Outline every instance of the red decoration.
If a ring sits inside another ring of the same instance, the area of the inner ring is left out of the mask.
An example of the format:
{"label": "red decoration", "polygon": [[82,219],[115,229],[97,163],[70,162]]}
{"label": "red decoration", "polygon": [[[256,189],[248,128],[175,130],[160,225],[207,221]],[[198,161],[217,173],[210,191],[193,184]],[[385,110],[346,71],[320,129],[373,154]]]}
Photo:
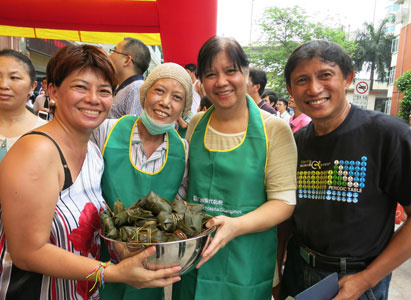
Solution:
{"label": "red decoration", "polygon": [[217,12],[217,0],[198,1],[188,0],[180,0],[176,1],[168,0],[157,0],[160,23],[160,31],[165,62],[172,62],[177,63],[183,66],[189,63],[197,64],[197,58],[199,50],[204,42],[216,34]]}
{"label": "red decoration", "polygon": [[[99,246],[95,242],[95,236],[99,228],[100,228],[99,213],[97,209],[93,203],[87,203],[81,213],[79,220],[79,227],[73,230],[70,235],[69,239],[72,243],[75,250],[80,252],[81,255],[87,257],[90,255],[98,260],[100,257],[100,250]],[[97,286],[89,292],[89,288],[94,284],[86,280],[78,281],[76,285],[76,289],[77,293],[81,295],[84,299],[88,299],[98,288]]]}
{"label": "red decoration", "polygon": [[160,33],[165,62],[174,62],[183,65],[190,63],[196,63],[198,51],[203,43],[210,37],[216,34],[217,10],[217,0],[168,0],[146,1],[111,0],[40,0],[36,1],[30,0],[21,0],[17,1],[5,0],[1,3],[0,16],[0,25],[56,29],[93,31],[104,32]]}

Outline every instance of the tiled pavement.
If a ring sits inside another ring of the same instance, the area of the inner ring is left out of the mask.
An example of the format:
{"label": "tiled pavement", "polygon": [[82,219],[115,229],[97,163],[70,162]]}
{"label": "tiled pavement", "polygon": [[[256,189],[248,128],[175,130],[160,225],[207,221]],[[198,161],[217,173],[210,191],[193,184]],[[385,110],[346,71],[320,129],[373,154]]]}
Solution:
{"label": "tiled pavement", "polygon": [[411,259],[410,259],[407,261],[394,271],[392,277],[389,291],[389,295],[388,300],[411,300]]}

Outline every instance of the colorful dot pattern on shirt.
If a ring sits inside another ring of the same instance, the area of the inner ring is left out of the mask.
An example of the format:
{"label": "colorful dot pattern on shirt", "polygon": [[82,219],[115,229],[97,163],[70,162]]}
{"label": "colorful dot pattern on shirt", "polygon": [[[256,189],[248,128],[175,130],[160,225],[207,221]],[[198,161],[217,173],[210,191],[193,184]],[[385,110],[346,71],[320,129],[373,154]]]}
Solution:
{"label": "colorful dot pattern on shirt", "polygon": [[360,194],[365,187],[367,168],[367,157],[363,156],[360,160],[356,161],[340,160],[335,160],[333,164],[330,164],[331,168],[324,170],[317,166],[316,170],[302,171],[303,170],[297,171],[298,193],[298,198],[303,199],[313,199],[344,202],[349,203],[358,203]]}

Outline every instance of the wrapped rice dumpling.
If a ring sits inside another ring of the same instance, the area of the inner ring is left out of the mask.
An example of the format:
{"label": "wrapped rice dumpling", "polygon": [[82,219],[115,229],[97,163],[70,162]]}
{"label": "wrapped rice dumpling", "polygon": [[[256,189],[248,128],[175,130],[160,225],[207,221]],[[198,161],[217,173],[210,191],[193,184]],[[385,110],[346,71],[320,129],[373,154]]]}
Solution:
{"label": "wrapped rice dumpling", "polygon": [[172,207],[172,211],[179,214],[184,214],[187,208],[187,202],[183,200],[177,199],[175,199],[171,205]]}
{"label": "wrapped rice dumpling", "polygon": [[180,216],[175,213],[168,213],[163,211],[158,214],[157,219],[159,227],[163,230],[170,233],[175,231],[177,226],[177,224],[181,218]]}
{"label": "wrapped rice dumpling", "polygon": [[203,209],[203,204],[201,204],[189,203],[188,206],[188,210],[192,213],[201,213]]}
{"label": "wrapped rice dumpling", "polygon": [[151,191],[149,194],[136,202],[126,210],[123,203],[118,198],[114,205],[113,214],[109,209],[100,213],[100,220],[103,236],[108,238],[126,242],[157,243],[161,242],[182,240],[196,236],[206,229],[205,225],[212,216],[202,212],[203,204],[189,204],[182,200],[175,199],[172,204],[168,201]]}
{"label": "wrapped rice dumpling", "polygon": [[181,229],[187,236],[192,237],[201,233],[202,229],[202,220],[203,218],[201,214],[197,214],[186,212],[184,216],[184,220],[180,222],[179,221],[178,228]]}
{"label": "wrapped rice dumpling", "polygon": [[146,227],[154,225],[155,227],[157,224],[157,219],[155,218],[151,219],[141,219],[135,222],[134,225],[137,227]]}
{"label": "wrapped rice dumpling", "polygon": [[117,200],[114,204],[114,210],[113,208],[114,215],[116,215],[126,210],[124,205],[120,200],[118,197]]}
{"label": "wrapped rice dumpling", "polygon": [[133,226],[121,226],[119,230],[119,236],[121,241],[125,242],[132,241],[136,239],[136,232],[137,228]]}
{"label": "wrapped rice dumpling", "polygon": [[139,206],[146,210],[149,210],[153,212],[153,214],[157,215],[162,211],[164,211],[171,214],[172,210],[171,204],[170,202],[151,191],[148,195],[142,198],[139,202]]}
{"label": "wrapped rice dumpling", "polygon": [[128,223],[128,216],[127,211],[124,210],[114,215],[114,222],[117,228],[118,227],[122,226]]}
{"label": "wrapped rice dumpling", "polygon": [[110,211],[109,210],[105,210],[100,213],[100,222],[102,230],[102,234],[108,238],[113,239],[117,239],[118,237],[118,231],[115,225],[115,223]]}
{"label": "wrapped rice dumpling", "polygon": [[155,218],[152,212],[148,210],[146,210],[140,207],[135,207],[133,208],[129,208],[127,211],[127,212],[129,219],[130,222],[145,219],[155,219]]}
{"label": "wrapped rice dumpling", "polygon": [[182,230],[178,229],[173,233],[181,240],[183,240],[188,238],[187,236]]}
{"label": "wrapped rice dumpling", "polygon": [[133,240],[144,243],[156,243],[163,242],[167,241],[167,238],[162,231],[155,227],[141,227],[136,229],[136,234],[134,239]]}
{"label": "wrapped rice dumpling", "polygon": [[175,241],[184,240],[188,239],[187,235],[180,229],[177,229],[176,231],[170,234],[171,233],[166,234],[167,238],[168,238],[167,240],[168,242]]}

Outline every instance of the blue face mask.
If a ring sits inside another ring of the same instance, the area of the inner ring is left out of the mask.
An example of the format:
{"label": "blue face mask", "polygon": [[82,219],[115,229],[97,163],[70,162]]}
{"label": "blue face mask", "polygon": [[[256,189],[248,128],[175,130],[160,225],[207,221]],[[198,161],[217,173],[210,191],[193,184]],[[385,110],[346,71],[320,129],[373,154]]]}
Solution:
{"label": "blue face mask", "polygon": [[143,112],[140,116],[140,118],[146,128],[151,135],[158,135],[163,134],[174,129],[175,127],[175,122],[174,122],[167,124],[163,124],[155,122],[147,113],[144,109]]}

